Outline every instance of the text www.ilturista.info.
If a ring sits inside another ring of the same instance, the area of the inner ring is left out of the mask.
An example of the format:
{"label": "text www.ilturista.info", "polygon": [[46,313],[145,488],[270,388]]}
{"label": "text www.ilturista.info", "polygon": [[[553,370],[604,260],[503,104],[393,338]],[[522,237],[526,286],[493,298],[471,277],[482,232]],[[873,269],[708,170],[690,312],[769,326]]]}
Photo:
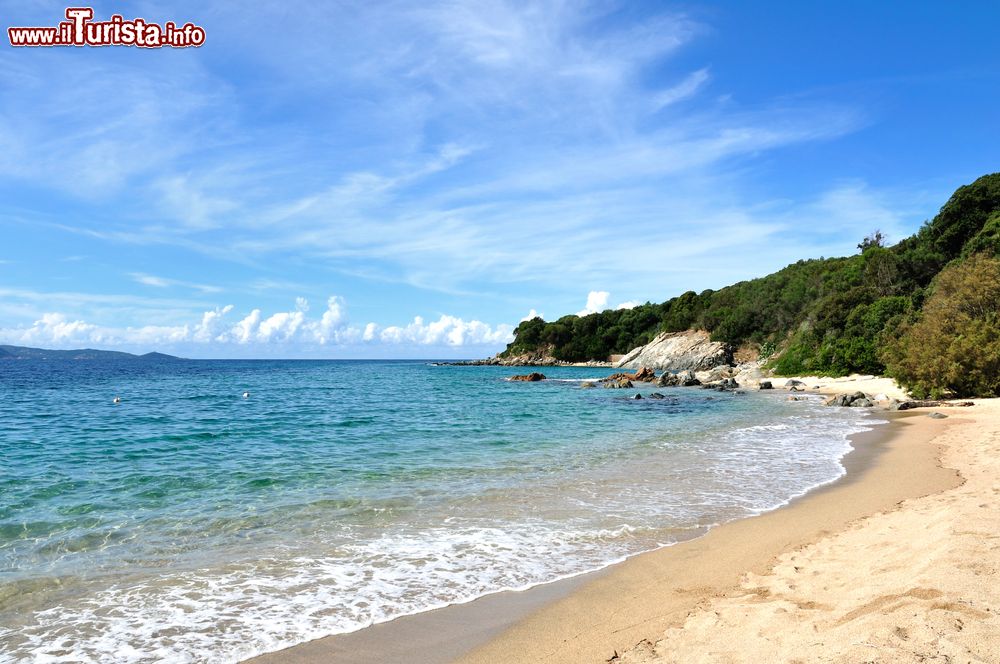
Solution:
{"label": "text www.ilturista.info", "polygon": [[120,15],[112,15],[108,21],[92,21],[94,14],[93,9],[88,7],[72,7],[65,10],[66,21],[61,21],[56,27],[8,27],[8,34],[11,46],[18,47],[93,46],[133,46],[145,48],[171,47],[176,48],[199,47],[206,41],[205,29],[189,22],[179,27],[171,21],[161,25],[138,18],[126,20]]}

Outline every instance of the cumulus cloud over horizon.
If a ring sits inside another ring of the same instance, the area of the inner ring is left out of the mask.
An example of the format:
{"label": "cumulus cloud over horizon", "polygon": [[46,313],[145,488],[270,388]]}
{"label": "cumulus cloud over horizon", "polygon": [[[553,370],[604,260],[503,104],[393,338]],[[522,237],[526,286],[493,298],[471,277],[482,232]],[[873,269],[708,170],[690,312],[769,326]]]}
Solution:
{"label": "cumulus cloud over horizon", "polygon": [[[583,310],[577,312],[576,315],[581,317],[600,312],[610,309],[609,303],[611,295],[608,291],[590,291],[587,297],[586,304]],[[639,302],[631,300],[617,304],[614,308],[618,310],[623,309],[631,309],[639,306]]]}
{"label": "cumulus cloud over horizon", "polygon": [[0,342],[12,344],[63,346],[85,344],[109,347],[156,347],[184,345],[213,347],[226,346],[270,346],[274,347],[315,346],[335,347],[380,345],[430,347],[500,346],[513,340],[513,326],[506,324],[490,325],[478,320],[468,320],[445,314],[430,322],[417,315],[409,324],[382,326],[374,322],[359,326],[349,323],[345,299],[338,296],[330,296],[321,315],[308,317],[310,306],[305,298],[297,297],[295,310],[264,314],[260,308],[255,308],[239,319],[234,314],[234,305],[228,305],[204,312],[198,322],[180,325],[155,325],[119,327],[101,326],[57,312],[45,313],[29,326],[0,328]]}

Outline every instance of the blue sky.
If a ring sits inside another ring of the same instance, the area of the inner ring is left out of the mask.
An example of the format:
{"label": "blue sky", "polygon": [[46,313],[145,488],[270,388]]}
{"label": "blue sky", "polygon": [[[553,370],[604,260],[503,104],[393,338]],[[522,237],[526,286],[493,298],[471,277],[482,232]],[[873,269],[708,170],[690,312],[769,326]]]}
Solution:
{"label": "blue sky", "polygon": [[[533,311],[547,317],[653,301],[768,273],[800,258],[850,254],[862,236],[878,227],[898,241],[931,217],[956,187],[996,169],[1000,145],[1000,56],[994,42],[1000,7],[985,2],[961,7],[940,3],[286,2],[276,3],[101,3],[94,6],[98,20],[117,12],[161,23],[191,21],[206,28],[207,42],[199,49],[72,48],[0,50],[0,343],[173,352],[192,357],[478,357],[501,350],[515,325]],[[37,1],[2,3],[5,25],[56,25],[66,5]]]}

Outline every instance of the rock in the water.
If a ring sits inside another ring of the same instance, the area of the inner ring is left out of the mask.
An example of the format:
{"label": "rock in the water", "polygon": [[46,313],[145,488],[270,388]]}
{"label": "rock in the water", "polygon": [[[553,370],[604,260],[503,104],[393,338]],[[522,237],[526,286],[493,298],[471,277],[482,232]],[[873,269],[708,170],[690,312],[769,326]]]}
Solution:
{"label": "rock in the water", "polygon": [[761,381],[759,385],[759,389],[762,390],[768,390],[773,389],[772,383],[769,381]]}
{"label": "rock in the water", "polygon": [[625,378],[620,378],[613,381],[603,382],[603,388],[620,389],[628,389],[634,387],[633,383],[629,379]]}
{"label": "rock in the water", "polygon": [[684,380],[681,384],[682,386],[687,387],[696,386],[701,385],[701,381],[696,378],[689,378],[691,379]]}
{"label": "rock in the water", "polygon": [[591,389],[596,387],[596,383],[589,381],[585,381],[580,384],[580,388],[583,389]]}
{"label": "rock in the water", "polygon": [[737,373],[736,368],[726,365],[721,365],[709,370],[706,375],[702,378],[703,382],[707,382],[712,383],[735,377]]}
{"label": "rock in the water", "polygon": [[804,397],[789,396],[788,395],[787,400],[788,401],[795,401],[793,402],[802,401]]}
{"label": "rock in the water", "polygon": [[948,416],[942,413],[937,412],[933,412],[929,414],[929,417],[935,419],[944,419],[948,417]]}
{"label": "rock in the water", "polygon": [[637,370],[633,380],[645,382],[650,382],[655,381],[656,377],[654,370],[647,367],[642,367]]}
{"label": "rock in the water", "polygon": [[510,381],[521,382],[535,382],[544,380],[547,378],[543,373],[533,372],[525,375],[516,375],[510,377]]}
{"label": "rock in the water", "polygon": [[825,405],[829,406],[846,407],[851,405],[855,398],[854,395],[846,394],[839,394],[832,397],[825,402]]}
{"label": "rock in the water", "polygon": [[852,399],[849,407],[859,407],[870,408],[874,406],[874,404],[871,400],[866,397],[863,397],[858,399]]}
{"label": "rock in the water", "polygon": [[725,378],[717,382],[707,383],[708,384],[703,383],[702,387],[706,389],[714,389],[720,391],[729,391],[734,390],[739,387],[739,385],[734,378]]}
{"label": "rock in the water", "polygon": [[635,393],[631,398],[631,399],[636,400],[642,400],[643,398],[641,394],[639,393]]}
{"label": "rock in the water", "polygon": [[658,392],[653,392],[655,393],[650,394],[648,398],[651,399],[656,400],[660,400],[665,399],[665,395],[662,394]]}
{"label": "rock in the water", "polygon": [[700,371],[732,363],[732,347],[724,343],[711,341],[707,331],[688,331],[677,333],[663,333],[656,336],[649,344],[633,349],[614,365],[623,368],[636,369],[643,367],[674,372],[686,370]]}
{"label": "rock in the water", "polygon": [[671,387],[679,385],[679,379],[676,373],[665,372],[656,380],[656,385],[660,387]]}

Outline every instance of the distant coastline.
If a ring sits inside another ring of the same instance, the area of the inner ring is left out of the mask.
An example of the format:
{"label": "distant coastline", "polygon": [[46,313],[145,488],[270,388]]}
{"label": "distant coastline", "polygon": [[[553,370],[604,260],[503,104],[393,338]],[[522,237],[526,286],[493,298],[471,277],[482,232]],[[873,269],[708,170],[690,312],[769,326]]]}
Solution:
{"label": "distant coastline", "polygon": [[151,352],[139,355],[120,351],[110,351],[91,349],[82,349],[60,350],[8,345],[0,345],[0,360],[105,360],[109,359],[135,361],[179,361],[186,359],[158,352]]}

